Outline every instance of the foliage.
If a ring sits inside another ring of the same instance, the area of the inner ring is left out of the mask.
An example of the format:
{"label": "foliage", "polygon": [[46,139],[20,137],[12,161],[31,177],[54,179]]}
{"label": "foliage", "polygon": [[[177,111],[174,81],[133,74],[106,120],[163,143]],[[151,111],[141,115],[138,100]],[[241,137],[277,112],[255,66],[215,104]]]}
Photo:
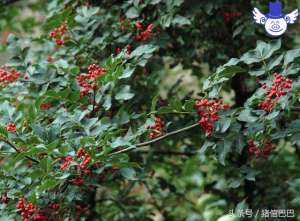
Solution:
{"label": "foliage", "polygon": [[[126,1],[110,0],[97,1],[67,0],[50,0],[46,2],[40,1],[35,7],[44,18],[42,24],[33,20],[30,26],[19,26],[23,19],[15,19],[19,5],[26,6],[23,1],[5,7],[10,10],[2,12],[0,26],[2,30],[13,27],[9,22],[13,18],[17,21],[15,33],[9,36],[5,47],[10,56],[9,62],[0,69],[0,132],[1,174],[0,189],[1,197],[0,212],[1,220],[185,220],[240,220],[228,216],[229,210],[252,209],[294,209],[296,214],[300,214],[299,175],[300,150],[298,146],[300,134],[299,107],[300,82],[297,75],[300,69],[300,54],[298,33],[292,26],[284,38],[271,40],[265,35],[262,27],[254,25],[249,13],[253,5],[267,10],[267,1],[209,1],[201,2],[193,0],[130,0]],[[195,81],[196,92],[179,80],[169,87],[164,88],[164,79],[176,77],[172,70],[178,68]],[[27,37],[19,33],[31,32],[33,27],[39,28],[40,35]],[[292,3],[285,9],[300,6]]]}

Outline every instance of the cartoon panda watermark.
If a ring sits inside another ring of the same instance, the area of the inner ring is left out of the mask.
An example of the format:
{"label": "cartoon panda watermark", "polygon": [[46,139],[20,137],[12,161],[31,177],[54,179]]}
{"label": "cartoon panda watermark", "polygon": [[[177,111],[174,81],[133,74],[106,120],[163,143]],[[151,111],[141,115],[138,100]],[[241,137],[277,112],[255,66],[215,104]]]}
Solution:
{"label": "cartoon panda watermark", "polygon": [[278,1],[276,2],[269,2],[269,13],[265,15],[261,13],[259,9],[255,8],[252,12],[256,23],[261,24],[265,26],[265,29],[270,36],[277,37],[282,35],[286,32],[288,24],[294,24],[299,14],[298,8],[292,12],[288,14],[286,14],[282,13],[282,3]]}

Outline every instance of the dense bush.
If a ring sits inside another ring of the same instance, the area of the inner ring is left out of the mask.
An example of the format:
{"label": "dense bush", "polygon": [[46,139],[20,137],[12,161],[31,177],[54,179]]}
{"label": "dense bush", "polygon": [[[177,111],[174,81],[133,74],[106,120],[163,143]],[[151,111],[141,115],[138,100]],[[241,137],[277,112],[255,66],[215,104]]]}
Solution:
{"label": "dense bush", "polygon": [[[271,39],[266,36],[263,27],[255,25],[251,17],[253,5],[267,11],[268,1],[249,1],[143,0],[93,0],[51,0],[47,1],[3,1],[0,26],[3,32],[11,32],[2,48],[11,59],[0,68],[0,135],[1,145],[0,220],[142,220],[193,221],[238,220],[240,218],[227,216],[232,209],[238,213],[249,209],[262,214],[262,209],[277,210],[293,210],[296,217],[292,220],[300,220],[300,196],[299,192],[300,176],[300,133],[299,106],[300,82],[297,75],[300,69],[300,54],[297,24],[289,27],[289,32],[280,39]],[[24,8],[39,14],[22,20]],[[284,10],[290,10],[300,6],[290,1]]]}

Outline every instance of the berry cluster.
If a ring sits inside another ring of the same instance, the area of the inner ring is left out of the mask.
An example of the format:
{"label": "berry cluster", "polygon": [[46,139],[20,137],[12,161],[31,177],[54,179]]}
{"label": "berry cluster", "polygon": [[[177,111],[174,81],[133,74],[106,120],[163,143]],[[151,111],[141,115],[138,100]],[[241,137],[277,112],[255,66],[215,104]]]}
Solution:
{"label": "berry cluster", "polygon": [[268,158],[269,156],[272,152],[274,148],[274,145],[269,141],[267,141],[263,142],[262,148],[259,148],[257,144],[252,140],[249,140],[248,143],[248,149],[249,153],[254,154],[258,158]]}
{"label": "berry cluster", "polygon": [[144,27],[141,23],[142,22],[137,21],[135,24],[135,26],[138,31],[138,32],[135,36],[135,40],[138,41],[145,41],[149,39],[150,38],[156,34],[154,33],[153,32],[154,25],[153,24],[149,24],[149,25]]}
{"label": "berry cluster", "polygon": [[150,129],[151,131],[149,135],[149,138],[153,139],[159,137],[163,134],[163,130],[164,122],[160,119],[162,118],[157,117],[156,116],[154,125],[148,127],[147,129]]}
{"label": "berry cluster", "polygon": [[[90,175],[91,173],[90,169],[88,169],[88,167],[91,161],[91,157],[90,154],[81,147],[80,147],[77,152],[76,155],[76,159],[80,161],[80,162],[76,164],[76,167],[79,172],[79,175],[76,175],[76,177],[70,181],[73,184],[79,186],[83,185],[84,181],[82,177],[84,175]],[[74,160],[72,156],[68,156],[64,158],[63,157],[63,162],[61,166],[60,167],[61,170],[64,170],[68,168]]]}
{"label": "berry cluster", "polygon": [[95,83],[95,78],[101,76],[106,73],[106,70],[103,68],[95,64],[91,64],[88,68],[88,73],[82,73],[76,77],[78,84],[79,82],[80,90],[80,95],[82,96],[86,96],[93,91],[97,89],[97,87]]}
{"label": "berry cluster", "polygon": [[13,123],[7,123],[6,128],[7,131],[11,133],[15,133],[16,131],[16,125]]}
{"label": "berry cluster", "polygon": [[[119,26],[122,31],[127,30],[136,31],[136,33],[134,37],[134,40],[138,42],[142,42],[146,41],[155,35],[155,34],[153,31],[154,25],[152,24],[146,25],[148,26],[143,26],[141,22],[140,21],[136,21],[133,26],[130,20],[124,18],[120,18],[119,21]],[[130,54],[133,48],[131,44],[128,44],[124,49],[125,49],[127,54]],[[122,48],[118,47],[117,49],[116,47],[116,54],[118,54],[123,50]]]}
{"label": "berry cluster", "polygon": [[7,67],[4,67],[0,68],[0,84],[2,87],[6,87],[9,83],[15,82],[20,76],[20,73],[14,69],[8,69]]}
{"label": "berry cluster", "polygon": [[266,90],[267,92],[265,99],[261,102],[258,105],[259,108],[267,112],[271,112],[276,104],[279,98],[287,94],[289,88],[290,89],[291,88],[293,81],[284,77],[280,74],[276,73],[273,74],[274,78],[274,79],[271,87],[269,87],[265,84],[262,85],[262,88]]}
{"label": "berry cluster", "polygon": [[218,111],[226,109],[230,108],[229,107],[229,105],[225,104],[219,99],[212,99],[214,100],[210,101],[207,99],[199,99],[195,101],[195,106],[197,113],[201,118],[198,122],[201,127],[205,130],[207,136],[211,136],[213,131],[213,123],[219,119],[218,112]]}
{"label": "berry cluster", "polygon": [[50,31],[49,37],[55,39],[55,41],[56,45],[60,46],[64,44],[64,42],[63,38],[67,30],[67,25],[68,24],[64,23],[63,24],[56,28],[51,32]]}
{"label": "berry cluster", "polygon": [[34,221],[38,221],[47,220],[48,218],[48,217],[45,211],[41,210],[30,202],[26,202],[26,201],[23,196],[18,200],[16,207],[18,209],[23,221],[27,221],[31,220]]}

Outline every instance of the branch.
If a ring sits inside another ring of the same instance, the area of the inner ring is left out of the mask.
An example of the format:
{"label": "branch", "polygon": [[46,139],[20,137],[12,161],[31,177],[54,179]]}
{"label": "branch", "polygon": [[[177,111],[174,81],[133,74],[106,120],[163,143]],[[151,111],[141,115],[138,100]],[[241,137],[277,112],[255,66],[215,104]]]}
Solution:
{"label": "branch", "polygon": [[[163,155],[168,155],[183,156],[194,156],[197,154],[194,152],[185,152],[169,151],[153,151],[154,154]],[[139,151],[139,153],[145,154],[149,153],[149,151]]]}
{"label": "branch", "polygon": [[[110,156],[119,154],[124,153],[126,153],[136,149],[139,148],[150,145],[165,139],[169,137],[183,132],[186,131],[190,130],[198,126],[200,124],[196,123],[194,124],[181,129],[174,131],[171,132],[157,138],[152,140],[140,143],[137,144],[132,147],[130,147],[114,152],[110,154]],[[182,155],[190,155],[194,153],[180,153],[173,152],[173,154]],[[291,109],[295,111],[300,111],[300,107],[296,107],[296,108]]]}
{"label": "branch", "polygon": [[[0,137],[0,141],[1,141],[7,144],[13,148],[17,153],[21,153],[23,152],[19,149],[18,148],[13,142],[1,136]],[[35,159],[28,156],[25,156],[25,157],[33,162],[38,163],[39,163],[39,161]]]}
{"label": "branch", "polygon": [[109,155],[115,155],[123,153],[126,153],[136,149],[139,148],[153,144],[165,139],[171,136],[187,131],[192,129],[200,125],[197,123],[194,124],[180,129],[170,132],[164,135],[149,141],[144,142],[140,143],[137,144],[132,147],[130,147],[114,152]]}

